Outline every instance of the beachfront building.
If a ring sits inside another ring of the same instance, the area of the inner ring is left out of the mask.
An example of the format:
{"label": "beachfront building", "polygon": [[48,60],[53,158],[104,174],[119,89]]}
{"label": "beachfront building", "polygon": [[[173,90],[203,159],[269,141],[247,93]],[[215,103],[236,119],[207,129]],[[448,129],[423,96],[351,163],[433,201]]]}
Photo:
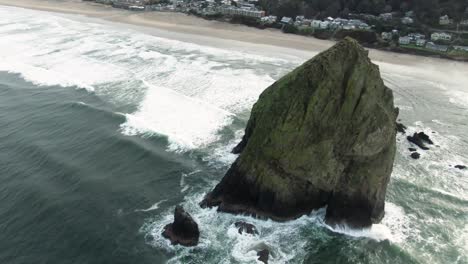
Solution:
{"label": "beachfront building", "polygon": [[233,7],[234,6],[223,6],[218,8],[219,13],[230,16],[240,16],[257,18],[261,18],[265,16],[265,11],[254,10],[250,9]]}
{"label": "beachfront building", "polygon": [[311,25],[313,28],[320,28],[320,23],[323,21],[319,20],[312,20]]}
{"label": "beachfront building", "polygon": [[285,24],[291,24],[293,23],[293,19],[290,17],[282,17],[282,19],[281,19],[280,23]]}
{"label": "beachfront building", "polygon": [[270,25],[276,23],[277,19],[277,16],[264,16],[266,17],[262,17],[261,20],[264,24]]}
{"label": "beachfront building", "polygon": [[434,41],[442,40],[445,41],[449,41],[453,38],[452,37],[450,34],[442,32],[436,32],[432,34],[431,35],[431,40]]}
{"label": "beachfront building", "polygon": [[417,39],[416,41],[416,45],[420,47],[424,47],[426,43],[426,40],[424,39]]}
{"label": "beachfront building", "polygon": [[399,44],[402,45],[409,45],[411,42],[411,38],[410,38],[406,36],[402,37],[400,37],[399,40]]}
{"label": "beachfront building", "polygon": [[468,46],[453,46],[454,50],[468,52]]}
{"label": "beachfront building", "polygon": [[432,42],[428,42],[426,45],[426,48],[433,51],[443,52],[447,52],[449,47],[450,46],[444,45],[438,45]]}
{"label": "beachfront building", "polygon": [[453,23],[453,19],[450,19],[448,15],[443,15],[445,16],[441,16],[439,19],[439,24],[442,25],[449,25]]}
{"label": "beachfront building", "polygon": [[322,29],[328,29],[330,26],[330,22],[328,21],[321,21],[320,24],[319,28]]}

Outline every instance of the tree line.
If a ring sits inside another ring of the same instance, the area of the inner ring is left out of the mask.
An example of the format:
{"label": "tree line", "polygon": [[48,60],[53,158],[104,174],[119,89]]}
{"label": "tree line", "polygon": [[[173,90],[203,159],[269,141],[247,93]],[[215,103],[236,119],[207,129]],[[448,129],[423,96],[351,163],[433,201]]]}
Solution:
{"label": "tree line", "polygon": [[414,11],[417,19],[423,23],[432,24],[437,24],[438,20],[441,15],[448,15],[457,21],[464,19],[468,19],[468,0],[260,0],[259,4],[267,13],[272,15],[294,17],[298,15],[304,15],[309,18],[340,17],[345,17],[350,13],[364,13],[376,15],[384,13]]}

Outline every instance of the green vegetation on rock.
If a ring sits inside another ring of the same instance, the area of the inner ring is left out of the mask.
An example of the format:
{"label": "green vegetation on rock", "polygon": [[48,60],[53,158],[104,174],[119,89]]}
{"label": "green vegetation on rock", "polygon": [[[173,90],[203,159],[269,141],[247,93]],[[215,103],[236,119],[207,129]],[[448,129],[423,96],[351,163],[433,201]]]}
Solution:
{"label": "green vegetation on rock", "polygon": [[386,188],[392,171],[395,152],[396,130],[395,124],[398,113],[394,106],[392,91],[384,85],[377,66],[371,63],[365,50],[353,39],[347,38],[328,50],[318,55],[282,78],[264,91],[253,108],[243,140],[235,150],[241,154],[220,183],[204,200],[203,206],[219,206],[219,210],[236,213],[248,213],[280,220],[292,219],[328,204],[327,221],[335,223],[343,221],[355,226],[367,226],[383,217]]}

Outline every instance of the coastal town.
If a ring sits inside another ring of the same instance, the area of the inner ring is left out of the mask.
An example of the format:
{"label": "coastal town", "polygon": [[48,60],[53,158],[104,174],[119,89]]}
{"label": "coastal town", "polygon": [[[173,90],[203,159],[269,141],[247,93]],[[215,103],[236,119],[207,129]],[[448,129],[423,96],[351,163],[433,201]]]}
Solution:
{"label": "coastal town", "polygon": [[228,0],[87,0],[89,1],[135,11],[179,12],[197,16],[207,19],[243,24],[260,28],[277,28],[286,33],[297,34],[324,39],[333,39],[338,40],[350,35],[365,46],[400,52],[431,56],[435,56],[463,60],[468,59],[468,8],[466,8],[463,18],[457,21],[447,15],[442,15],[437,26],[428,26],[418,21],[413,10],[404,13],[400,12],[389,12],[376,15],[364,13],[347,13],[340,17],[309,17],[299,14],[294,17],[278,16],[262,10],[257,0],[238,0],[234,1]]}

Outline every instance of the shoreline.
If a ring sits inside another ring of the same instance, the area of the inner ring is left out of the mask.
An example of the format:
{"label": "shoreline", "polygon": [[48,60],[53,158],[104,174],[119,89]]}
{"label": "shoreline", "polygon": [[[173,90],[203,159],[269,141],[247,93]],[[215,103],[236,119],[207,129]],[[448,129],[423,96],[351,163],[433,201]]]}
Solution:
{"label": "shoreline", "polygon": [[[0,0],[0,5],[50,12],[66,15],[76,15],[92,19],[99,23],[113,23],[124,24],[130,28],[134,28],[157,36],[198,44],[227,49],[245,50],[254,48],[256,53],[267,54],[275,53],[286,57],[293,56],[307,59],[334,45],[337,41],[325,40],[303,36],[283,33],[276,29],[260,29],[237,24],[208,20],[181,13],[158,12],[154,11],[148,12],[137,12],[125,10],[91,2],[76,1],[42,0],[15,0],[12,4],[11,0]],[[380,62],[410,66],[421,63],[442,62],[451,63],[455,62],[464,63],[441,58],[419,56],[405,53],[399,53],[372,48],[368,48],[371,59]]]}

